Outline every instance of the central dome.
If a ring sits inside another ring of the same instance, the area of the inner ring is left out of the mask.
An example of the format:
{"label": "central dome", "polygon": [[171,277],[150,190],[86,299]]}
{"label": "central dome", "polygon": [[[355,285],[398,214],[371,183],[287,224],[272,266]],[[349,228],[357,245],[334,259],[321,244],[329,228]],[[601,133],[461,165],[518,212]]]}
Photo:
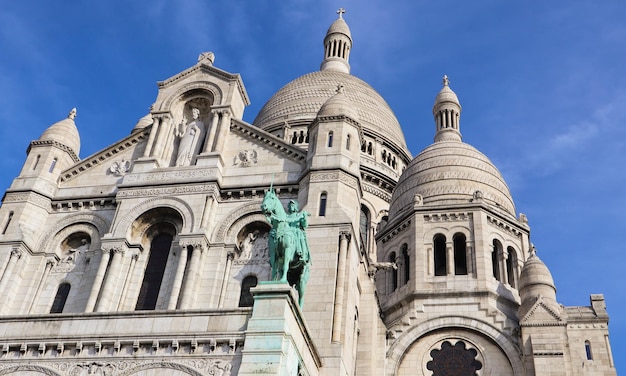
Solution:
{"label": "central dome", "polygon": [[304,75],[292,81],[279,90],[262,108],[253,123],[255,125],[262,129],[293,120],[308,120],[313,121],[323,104],[330,98],[335,95],[339,84],[344,85],[344,92],[347,98],[354,105],[364,131],[371,133],[374,136],[385,138],[409,155],[404,136],[399,123],[390,107],[386,102],[372,87],[362,80],[350,74],[332,70],[323,70]]}

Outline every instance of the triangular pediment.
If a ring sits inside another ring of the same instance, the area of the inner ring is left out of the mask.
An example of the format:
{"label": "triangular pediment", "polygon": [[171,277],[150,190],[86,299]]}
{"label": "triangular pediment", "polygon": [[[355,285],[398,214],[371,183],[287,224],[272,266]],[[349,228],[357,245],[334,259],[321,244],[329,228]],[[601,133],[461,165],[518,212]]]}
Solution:
{"label": "triangular pediment", "polygon": [[525,324],[536,325],[541,324],[546,325],[564,323],[565,321],[562,316],[561,313],[551,307],[545,302],[543,297],[540,296],[531,308],[524,317],[520,320],[520,324],[524,325]]}

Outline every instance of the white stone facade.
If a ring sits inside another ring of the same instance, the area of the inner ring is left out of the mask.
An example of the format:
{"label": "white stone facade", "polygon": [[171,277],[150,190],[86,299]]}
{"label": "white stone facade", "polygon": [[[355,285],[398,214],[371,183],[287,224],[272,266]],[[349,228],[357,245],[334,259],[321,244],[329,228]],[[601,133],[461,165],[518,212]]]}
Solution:
{"label": "white stone facade", "polygon": [[[327,32],[321,70],[295,79],[271,98],[251,125],[241,119],[249,100],[242,78],[213,66],[213,53],[201,54],[196,65],[158,84],[159,92],[150,113],[138,121],[128,136],[87,158],[79,159],[80,140],[74,110],[31,143],[23,168],[3,197],[0,213],[0,375],[292,375],[616,375],[608,339],[608,319],[602,295],[592,295],[590,307],[564,307],[557,303],[551,274],[534,253],[526,217],[517,213],[506,183],[488,158],[461,140],[459,100],[445,80],[434,106],[435,143],[411,159],[401,127],[385,100],[363,81],[351,75],[348,60],[353,38],[341,14]],[[302,310],[288,286],[260,283],[270,279],[267,239],[270,227],[260,209],[263,194],[272,186],[284,204],[293,198],[310,214],[307,232],[312,264]]]}

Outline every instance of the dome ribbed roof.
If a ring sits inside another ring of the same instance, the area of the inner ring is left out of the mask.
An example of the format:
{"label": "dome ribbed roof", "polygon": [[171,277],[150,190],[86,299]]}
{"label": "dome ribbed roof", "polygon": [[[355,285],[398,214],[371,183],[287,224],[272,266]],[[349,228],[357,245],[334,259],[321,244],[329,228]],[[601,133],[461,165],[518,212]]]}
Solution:
{"label": "dome ribbed roof", "polygon": [[498,170],[486,156],[470,145],[459,141],[441,141],[436,142],[425,149],[411,161],[401,176],[397,186],[393,193],[390,209],[390,218],[402,211],[413,207],[413,199],[416,194],[421,195],[424,205],[456,204],[469,202],[474,199],[475,192],[480,191],[485,202],[497,205],[513,215],[515,211],[514,203],[508,187]]}
{"label": "dome ribbed roof", "polygon": [[69,147],[78,157],[80,149],[80,140],[79,133],[74,121],[74,117],[76,116],[76,109],[73,109],[68,116],[68,117],[52,125],[44,131],[38,140],[45,141],[54,141]]}
{"label": "dome ribbed roof", "polygon": [[329,70],[325,70],[306,74],[290,82],[273,95],[260,111],[253,123],[260,128],[264,129],[276,124],[298,119],[313,120],[324,103],[336,93],[336,89],[339,84],[343,84],[346,97],[356,111],[362,127],[376,135],[387,139],[410,156],[402,130],[399,123],[394,114],[384,99],[369,85],[362,80],[350,74]]}
{"label": "dome ribbed roof", "polygon": [[333,22],[327,31],[327,35],[329,35],[333,33],[341,33],[351,38],[351,33],[349,27],[343,18],[339,18]]}
{"label": "dome ribbed roof", "polygon": [[148,114],[139,119],[135,126],[134,127],[131,133],[134,132],[138,131],[148,126],[152,125],[153,121],[154,121],[151,113],[148,113]]}
{"label": "dome ribbed roof", "polygon": [[519,286],[519,290],[521,290],[532,285],[546,285],[555,288],[553,278],[549,270],[542,260],[533,253],[525,262],[520,273]]}

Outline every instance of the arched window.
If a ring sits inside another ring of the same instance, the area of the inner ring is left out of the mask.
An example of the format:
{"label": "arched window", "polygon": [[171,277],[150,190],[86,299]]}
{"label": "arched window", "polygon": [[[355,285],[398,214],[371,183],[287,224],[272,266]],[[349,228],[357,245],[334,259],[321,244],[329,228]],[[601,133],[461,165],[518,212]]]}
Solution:
{"label": "arched window", "polygon": [[57,162],[57,158],[54,158],[52,162],[51,163],[49,170],[49,173],[52,173],[54,169]]}
{"label": "arched window", "polygon": [[146,267],[142,284],[139,293],[135,310],[155,310],[159,292],[163,278],[166,265],[173,238],[172,235],[162,233],[155,236],[152,240],[150,247],[150,252]]}
{"label": "arched window", "polygon": [[292,144],[296,144],[297,142],[298,136],[296,131],[294,131],[293,134],[291,142]]}
{"label": "arched window", "polygon": [[371,142],[369,142],[368,145],[367,152],[369,155],[373,155],[373,147]]}
{"label": "arched window", "polygon": [[437,234],[433,239],[434,247],[434,270],[435,276],[442,276],[446,275],[447,271],[446,254],[446,240],[445,236],[441,234]]}
{"label": "arched window", "polygon": [[586,356],[587,360],[593,360],[593,356],[590,342],[591,341],[587,340],[585,342],[585,348]]}
{"label": "arched window", "polygon": [[[398,272],[397,268],[391,268],[390,270],[391,274],[390,279],[390,284],[389,284],[391,292],[395,291],[398,287]],[[396,263],[396,254],[397,253],[393,252],[389,255],[389,262],[392,263]]]}
{"label": "arched window", "polygon": [[350,137],[349,133],[346,137],[346,150],[350,150],[351,135]]}
{"label": "arched window", "polygon": [[329,131],[328,134],[328,138],[327,147],[332,147],[333,143],[333,131]]}
{"label": "arched window", "polygon": [[326,210],[327,198],[327,194],[328,193],[324,192],[320,194],[319,211],[319,216],[325,216]]}
{"label": "arched window", "polygon": [[51,308],[49,313],[62,313],[70,291],[71,287],[70,283],[63,283],[59,285],[59,286],[56,294]]}
{"label": "arched window", "polygon": [[13,217],[14,213],[13,211],[10,211],[6,221],[5,225],[3,229],[2,234],[5,234],[10,224]]}
{"label": "arched window", "polygon": [[302,130],[301,130],[299,135],[298,142],[299,143],[303,143],[305,139],[304,131]]}
{"label": "arched window", "polygon": [[491,256],[492,266],[492,270],[493,276],[496,280],[501,281],[501,277],[500,273],[499,262],[500,256],[502,252],[502,246],[500,242],[496,239],[494,239],[493,242],[492,252]]}
{"label": "arched window", "polygon": [[410,258],[408,252],[408,248],[407,244],[403,244],[401,247],[401,253],[403,261],[403,281],[405,285],[410,279]]}
{"label": "arched window", "polygon": [[465,235],[461,233],[456,233],[453,238],[454,258],[455,271],[455,275],[467,275],[467,260],[466,243],[466,239]]}
{"label": "arched window", "polygon": [[512,247],[508,247],[507,250],[508,256],[506,262],[507,273],[508,281],[509,285],[517,289],[517,282],[518,278],[517,273],[517,256],[516,252]]}
{"label": "arched window", "polygon": [[366,143],[364,140],[363,143],[361,145],[361,150],[362,152],[366,152],[367,146],[366,148]]}
{"label": "arched window", "polygon": [[254,302],[253,296],[249,289],[256,286],[258,282],[257,277],[253,275],[249,275],[244,278],[241,284],[241,290],[239,302],[238,307],[252,307]]}
{"label": "arched window", "polygon": [[360,219],[359,225],[360,227],[360,231],[361,241],[365,249],[367,249],[369,240],[370,216],[370,212],[368,208],[361,204]]}

